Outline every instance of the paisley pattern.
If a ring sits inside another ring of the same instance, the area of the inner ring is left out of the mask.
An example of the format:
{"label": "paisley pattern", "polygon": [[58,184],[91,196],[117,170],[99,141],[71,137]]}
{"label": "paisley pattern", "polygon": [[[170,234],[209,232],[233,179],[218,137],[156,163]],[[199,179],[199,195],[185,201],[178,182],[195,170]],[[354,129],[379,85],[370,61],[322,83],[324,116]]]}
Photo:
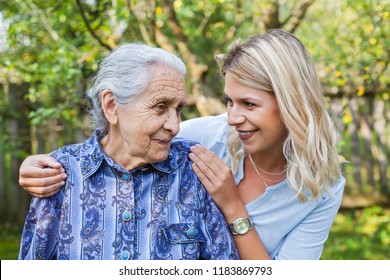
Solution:
{"label": "paisley pattern", "polygon": [[111,160],[102,150],[98,141],[99,137],[97,132],[92,137],[83,143],[64,147],[55,151],[51,155],[61,162],[68,175],[66,184],[59,193],[49,198],[33,198],[24,226],[19,259],[89,259],[93,260],[104,259],[183,259],[187,260],[200,259],[238,259],[238,253],[223,216],[203,187],[191,168],[191,163],[188,158],[189,148],[194,142],[181,139],[173,141],[168,158],[163,162],[145,165],[129,171],[124,169]]}

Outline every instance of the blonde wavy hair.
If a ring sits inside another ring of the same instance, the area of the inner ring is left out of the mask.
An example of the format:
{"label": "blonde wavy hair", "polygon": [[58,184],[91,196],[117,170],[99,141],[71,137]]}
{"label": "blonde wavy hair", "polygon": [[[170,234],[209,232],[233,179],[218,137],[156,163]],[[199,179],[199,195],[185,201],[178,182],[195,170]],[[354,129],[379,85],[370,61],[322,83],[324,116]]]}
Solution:
{"label": "blonde wavy hair", "polygon": [[[264,91],[273,92],[276,98],[282,119],[287,130],[287,134],[283,147],[283,153],[287,161],[287,176],[290,186],[295,190],[300,201],[304,201],[308,199],[303,191],[308,189],[311,193],[311,198],[316,199],[321,195],[324,189],[330,192],[330,188],[341,175],[339,158],[336,148],[336,131],[335,126],[325,106],[322,88],[315,70],[314,62],[307,50],[299,39],[290,33],[282,30],[271,30],[265,34],[251,37],[243,44],[239,39],[233,42],[225,55],[217,55],[216,59],[220,67],[220,73],[224,77],[228,71],[237,81],[246,86]],[[237,171],[238,162],[245,153],[241,147],[241,142],[237,132],[234,127],[229,127],[227,141],[228,152],[233,173]]]}

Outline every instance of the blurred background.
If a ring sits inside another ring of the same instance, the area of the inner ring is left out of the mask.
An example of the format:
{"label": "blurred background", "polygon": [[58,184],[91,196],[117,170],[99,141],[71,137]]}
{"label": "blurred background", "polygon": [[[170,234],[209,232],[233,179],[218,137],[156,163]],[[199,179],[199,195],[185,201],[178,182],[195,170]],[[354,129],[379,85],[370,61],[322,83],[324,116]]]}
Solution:
{"label": "blurred background", "polygon": [[121,43],[138,41],[158,46],[177,54],[185,61],[188,69],[187,83],[188,105],[183,114],[183,119],[219,114],[225,111],[223,100],[223,86],[213,55],[225,52],[229,44],[236,38],[247,39],[250,35],[264,33],[267,29],[281,28],[292,32],[302,40],[315,60],[329,106],[339,127],[339,152],[348,162],[343,170],[347,180],[345,197],[325,246],[322,259],[390,259],[390,80],[390,0],[211,0],[205,1],[183,0],[0,0],[0,259],[17,259],[20,237],[30,197],[18,184],[19,167],[23,159],[30,154],[47,153],[61,146],[82,141],[91,134],[85,112],[88,106],[84,96],[90,79],[102,57]]}

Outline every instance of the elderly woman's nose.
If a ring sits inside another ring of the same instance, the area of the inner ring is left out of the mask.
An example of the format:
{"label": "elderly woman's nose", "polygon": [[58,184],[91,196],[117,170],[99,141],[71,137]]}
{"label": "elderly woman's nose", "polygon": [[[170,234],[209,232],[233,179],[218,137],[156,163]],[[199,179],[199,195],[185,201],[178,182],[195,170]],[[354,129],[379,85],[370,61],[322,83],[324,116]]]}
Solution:
{"label": "elderly woman's nose", "polygon": [[172,109],[167,113],[167,114],[163,127],[170,132],[173,136],[177,135],[180,129],[180,115],[178,115],[176,110]]}

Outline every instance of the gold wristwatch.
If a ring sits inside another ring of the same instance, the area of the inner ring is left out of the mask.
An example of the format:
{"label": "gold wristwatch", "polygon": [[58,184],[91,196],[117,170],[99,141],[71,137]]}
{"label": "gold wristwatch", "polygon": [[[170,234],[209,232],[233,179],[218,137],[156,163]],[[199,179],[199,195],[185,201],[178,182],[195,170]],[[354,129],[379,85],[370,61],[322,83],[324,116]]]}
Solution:
{"label": "gold wristwatch", "polygon": [[253,224],[251,222],[248,218],[244,218],[240,217],[241,218],[238,218],[230,224],[229,223],[229,227],[233,235],[242,235],[246,234],[249,230],[253,228]]}

